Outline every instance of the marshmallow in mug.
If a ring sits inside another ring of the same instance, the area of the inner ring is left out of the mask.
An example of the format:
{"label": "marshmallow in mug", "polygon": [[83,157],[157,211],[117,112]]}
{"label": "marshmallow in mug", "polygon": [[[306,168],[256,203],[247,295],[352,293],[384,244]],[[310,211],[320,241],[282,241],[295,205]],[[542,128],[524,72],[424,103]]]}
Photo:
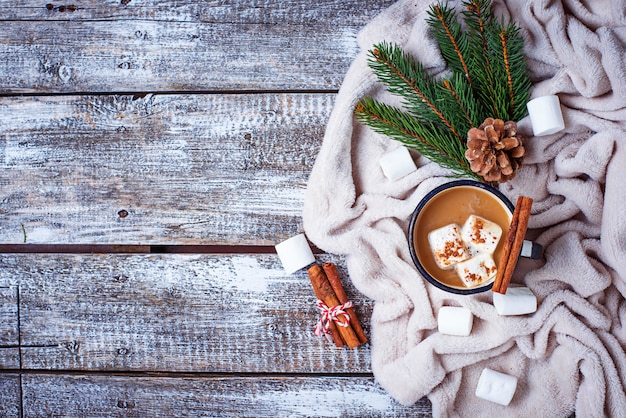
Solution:
{"label": "marshmallow in mug", "polygon": [[458,225],[453,223],[436,229],[428,233],[428,240],[430,247],[432,253],[438,266],[442,269],[450,269],[456,264],[470,258],[470,254],[463,240],[462,236],[461,229]]}
{"label": "marshmallow in mug", "polygon": [[466,243],[471,255],[475,255],[479,253],[483,253],[494,254],[502,234],[502,228],[497,224],[479,216],[473,214],[468,217],[461,230],[463,241]]}
{"label": "marshmallow in mug", "polygon": [[274,246],[283,266],[287,273],[291,274],[315,262],[315,258],[304,234],[299,234],[284,241]]}
{"label": "marshmallow in mug", "polygon": [[439,309],[438,316],[438,331],[442,334],[461,336],[469,336],[473,325],[473,313],[468,309],[463,307],[447,306],[443,306]]}
{"label": "marshmallow in mug", "polygon": [[515,393],[517,385],[517,378],[513,376],[485,368],[481,373],[475,393],[476,396],[504,406],[508,406],[512,399]]}
{"label": "marshmallow in mug", "polygon": [[473,287],[478,286],[486,282],[497,273],[497,266],[490,254],[480,253],[479,254],[465,261],[459,263],[455,265],[455,269],[458,275],[467,287]]}
{"label": "marshmallow in mug", "polygon": [[409,174],[417,169],[417,168],[407,148],[401,146],[393,150],[382,155],[379,160],[379,163],[384,174],[389,180],[394,181]]}
{"label": "marshmallow in mug", "polygon": [[564,122],[559,100],[558,96],[554,95],[548,95],[535,98],[527,103],[527,107],[534,135],[539,136],[550,135],[564,129]]}

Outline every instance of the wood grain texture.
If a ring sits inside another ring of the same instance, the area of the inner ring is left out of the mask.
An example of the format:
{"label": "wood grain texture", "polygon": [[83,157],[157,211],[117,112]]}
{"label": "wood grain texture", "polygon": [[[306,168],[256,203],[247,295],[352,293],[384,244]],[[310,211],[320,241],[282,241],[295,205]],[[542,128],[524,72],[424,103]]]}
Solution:
{"label": "wood grain texture", "polygon": [[19,348],[16,344],[15,346],[4,346],[0,347],[0,370],[4,369],[9,370],[18,370],[20,367],[20,357]]}
{"label": "wood grain texture", "polygon": [[[175,4],[168,0],[82,0],[78,2],[44,2],[33,0],[24,0],[17,3],[10,3],[10,7],[4,7],[2,20],[44,21],[93,20],[148,20],[169,21],[235,23],[288,24],[303,25],[319,24],[323,21],[343,22],[347,24],[364,25],[383,9],[393,4],[396,0],[369,0],[366,4],[360,0],[292,0],[288,2],[265,0],[228,0],[201,2],[190,0],[177,0]],[[50,3],[52,8],[46,7]]]}
{"label": "wood grain texture", "polygon": [[259,2],[251,4],[246,1],[218,2],[185,2],[183,7],[174,6],[169,2],[130,2],[124,5],[119,2],[80,2],[74,12],[59,13],[59,4],[52,10],[47,10],[42,2],[30,6],[11,7],[11,20],[3,21],[0,39],[0,68],[2,93],[208,91],[225,90],[321,90],[338,89],[350,63],[358,51],[355,35],[370,17],[391,2],[379,1],[365,7],[358,1],[322,1],[312,2]]}
{"label": "wood grain texture", "polygon": [[307,179],[318,152],[334,98],[333,94],[275,94],[249,95],[151,95],[136,97],[131,95],[44,97],[0,97],[0,242],[5,243],[26,243],[120,244],[202,244],[273,245],[299,232],[301,213]]}
{"label": "wood grain texture", "polygon": [[[312,333],[318,317],[313,290],[305,271],[287,276],[275,255],[165,255],[161,256],[117,255],[1,255],[0,260],[0,278],[9,272],[20,278],[20,319],[22,338],[22,368],[37,370],[134,371],[227,373],[370,373],[370,348],[366,345],[354,350],[340,349]],[[348,294],[352,299],[368,333],[372,304],[357,293],[342,270]]]}
{"label": "wood grain texture", "polygon": [[[19,345],[18,316],[17,288],[15,285],[3,284],[3,280],[0,280],[0,346]],[[11,278],[10,282],[16,283],[16,278]],[[5,278],[4,282],[9,282]]]}
{"label": "wood grain texture", "polygon": [[424,398],[411,407],[405,407],[392,400],[370,377],[252,377],[172,378],[119,376],[105,377],[99,376],[29,375],[23,377],[25,417],[53,416],[58,417],[105,416],[157,417],[166,416],[195,417],[200,416],[223,417],[310,417],[364,417],[368,416],[393,417],[409,416],[413,417],[430,416],[430,403]]}
{"label": "wood grain texture", "polygon": [[0,369],[19,369],[20,365],[19,356],[19,328],[18,311],[17,286],[6,284],[9,283],[16,283],[15,278],[4,279],[0,279]]}
{"label": "wood grain texture", "polygon": [[0,370],[0,417],[5,418],[20,417],[21,408],[20,406],[21,402],[20,397],[21,397],[20,380],[19,375],[12,373],[2,373]]}

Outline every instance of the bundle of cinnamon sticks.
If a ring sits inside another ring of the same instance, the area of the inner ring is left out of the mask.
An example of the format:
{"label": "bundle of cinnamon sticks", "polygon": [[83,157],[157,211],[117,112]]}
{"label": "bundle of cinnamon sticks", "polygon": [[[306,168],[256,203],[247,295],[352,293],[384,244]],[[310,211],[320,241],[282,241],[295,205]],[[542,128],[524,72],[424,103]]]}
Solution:
{"label": "bundle of cinnamon sticks", "polygon": [[[349,301],[341,283],[340,278],[334,263],[328,262],[321,266],[316,263],[311,265],[307,270],[317,299],[321,301],[329,308],[334,308],[340,305],[346,305]],[[340,348],[346,345],[351,349],[355,348],[362,344],[366,343],[368,340],[359,321],[353,308],[349,307],[345,309],[346,315],[341,315],[337,316],[337,323],[330,320],[329,327],[332,339],[335,345]]]}
{"label": "bundle of cinnamon sticks", "polygon": [[504,243],[503,254],[498,263],[496,277],[492,289],[493,292],[505,294],[509,285],[521,251],[527,228],[533,201],[530,197],[523,196],[519,196],[513,214],[509,230]]}

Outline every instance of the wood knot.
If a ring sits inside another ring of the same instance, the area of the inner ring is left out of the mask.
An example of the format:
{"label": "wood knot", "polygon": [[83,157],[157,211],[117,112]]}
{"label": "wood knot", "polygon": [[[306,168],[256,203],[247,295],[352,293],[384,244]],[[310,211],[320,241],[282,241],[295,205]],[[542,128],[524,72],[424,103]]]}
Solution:
{"label": "wood knot", "polygon": [[70,80],[72,73],[71,69],[68,67],[64,65],[60,65],[58,69],[58,75],[60,79],[64,82],[66,82]]}
{"label": "wood knot", "polygon": [[66,342],[65,347],[65,348],[73,354],[79,353],[78,352],[80,348],[80,343],[77,341],[69,341],[71,342]]}
{"label": "wood knot", "polygon": [[118,348],[117,353],[117,354],[121,356],[125,356],[130,354],[130,350],[129,349],[125,347],[120,347],[122,348]]}
{"label": "wood knot", "polygon": [[117,405],[118,408],[125,409],[133,409],[135,406],[135,402],[133,401],[122,400],[118,400]]}
{"label": "wood knot", "polygon": [[77,10],[77,6],[73,5],[64,5],[56,6],[53,4],[49,3],[45,5],[46,9],[50,11],[57,11],[62,13],[67,12],[73,12]]}
{"label": "wood knot", "polygon": [[113,279],[115,282],[124,283],[128,281],[129,277],[123,274],[121,274],[113,276]]}
{"label": "wood knot", "polygon": [[119,211],[117,213],[120,218],[126,218],[129,214],[129,212],[127,210],[123,209]]}

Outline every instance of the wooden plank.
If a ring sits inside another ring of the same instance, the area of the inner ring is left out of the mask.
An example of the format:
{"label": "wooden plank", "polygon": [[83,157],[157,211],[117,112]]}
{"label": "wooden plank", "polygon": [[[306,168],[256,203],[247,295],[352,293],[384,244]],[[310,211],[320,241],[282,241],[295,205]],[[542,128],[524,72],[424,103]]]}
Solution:
{"label": "wooden plank", "polygon": [[430,402],[424,398],[411,407],[405,407],[394,401],[369,377],[292,377],[288,376],[270,377],[212,377],[164,378],[160,377],[36,375],[24,375],[24,416],[46,416],[65,417],[88,416],[212,416],[216,417],[227,416],[271,417],[290,416],[350,416],[359,417],[370,416],[391,417],[404,416],[419,417],[432,416]]}
{"label": "wooden plank", "polygon": [[[338,89],[349,66],[358,51],[355,34],[374,14],[392,2],[379,1],[365,7],[358,1],[323,0],[316,2],[263,2],[256,5],[242,1],[222,2],[218,7],[212,2],[186,2],[182,9],[164,1],[152,6],[149,2],[130,2],[125,6],[119,2],[81,2],[76,11],[59,13],[58,6],[50,12],[42,3],[10,8],[13,18],[3,22],[0,38],[0,73],[2,77],[1,91],[5,93],[78,92],[130,92],[244,90],[319,90]],[[43,19],[35,21],[19,19]]]}
{"label": "wooden plank", "polygon": [[245,90],[330,90],[338,88],[349,65],[357,52],[356,29],[331,27],[326,28],[302,26],[296,30],[288,25],[236,24],[227,25],[206,23],[135,21],[53,22],[29,22],[5,21],[0,37],[0,50],[7,59],[0,60],[0,72],[3,76],[2,93],[134,92]]}
{"label": "wooden plank", "polygon": [[19,346],[4,346],[0,348],[0,370],[5,369],[11,370],[15,370],[19,369],[20,365],[19,352]]}
{"label": "wooden plank", "polygon": [[5,279],[0,279],[0,369],[19,369],[20,365],[19,354],[19,332],[18,309],[17,287],[6,283],[16,283],[15,278]]}
{"label": "wooden plank", "polygon": [[[15,285],[5,284],[0,279],[0,346],[19,345],[18,313],[17,292],[17,288]],[[15,283],[17,278],[12,278],[11,282]]]}
{"label": "wooden plank", "polygon": [[21,395],[20,383],[20,379],[19,375],[12,373],[4,373],[0,372],[0,417],[17,417],[21,416],[21,403],[20,399]]}
{"label": "wooden plank", "polygon": [[[350,22],[356,25],[362,25],[366,23],[383,9],[393,4],[396,0],[369,0],[366,5],[360,0],[292,0],[288,2],[280,2],[264,0],[227,0],[208,2],[198,2],[194,0],[177,0],[174,6],[170,0],[83,0],[79,3],[55,2],[45,3],[35,0],[24,0],[4,8],[1,20],[57,20],[61,21],[74,20],[151,20],[197,22],[252,23],[305,25],[316,24],[320,21],[335,21]],[[46,6],[51,3],[52,8]]]}
{"label": "wooden plank", "polygon": [[297,233],[308,175],[317,155],[334,98],[334,94],[275,94],[250,95],[149,95],[142,97],[127,95],[51,97],[0,97],[0,239],[0,243],[143,244],[213,244],[272,245]]}
{"label": "wooden plank", "polygon": [[[366,373],[370,371],[370,351],[369,343],[354,350],[340,349],[312,333],[318,317],[313,291],[305,271],[287,276],[275,255],[232,255],[167,255],[157,256],[127,255],[0,255],[0,280],[8,271],[20,278],[20,321],[22,336],[22,368],[33,370],[136,371],[227,373]],[[368,334],[371,304],[351,286],[345,271],[341,269],[348,294],[352,299]]]}

